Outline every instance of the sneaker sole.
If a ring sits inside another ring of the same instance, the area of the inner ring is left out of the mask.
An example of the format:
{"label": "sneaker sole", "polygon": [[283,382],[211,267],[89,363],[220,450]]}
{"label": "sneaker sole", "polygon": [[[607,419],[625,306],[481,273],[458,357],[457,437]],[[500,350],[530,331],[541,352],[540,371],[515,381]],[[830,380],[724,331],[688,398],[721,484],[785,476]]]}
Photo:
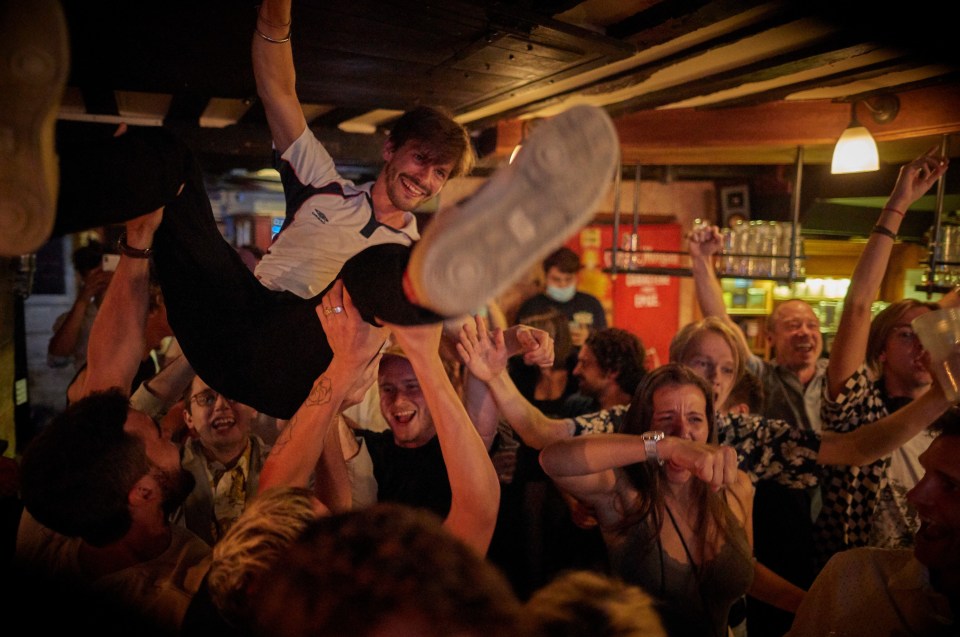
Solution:
{"label": "sneaker sole", "polygon": [[533,131],[513,163],[501,168],[475,193],[431,220],[411,256],[410,268],[422,294],[422,304],[446,316],[457,316],[475,312],[562,244],[592,219],[601,200],[611,186],[619,158],[619,139],[611,119],[601,108],[579,104],[540,123]]}
{"label": "sneaker sole", "polygon": [[20,2],[5,0],[0,6],[0,32],[3,36],[0,46],[0,256],[14,256],[35,252],[49,239],[55,220],[59,171],[54,139],[56,119],[68,72],[69,51],[66,21],[59,3],[48,0],[28,0]]}

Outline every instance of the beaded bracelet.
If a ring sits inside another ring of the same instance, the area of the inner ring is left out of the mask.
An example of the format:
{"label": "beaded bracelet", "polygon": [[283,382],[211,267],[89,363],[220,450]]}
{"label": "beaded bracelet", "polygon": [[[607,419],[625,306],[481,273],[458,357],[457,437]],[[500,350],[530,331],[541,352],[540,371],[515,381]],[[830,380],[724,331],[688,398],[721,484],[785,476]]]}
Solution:
{"label": "beaded bracelet", "polygon": [[150,247],[143,249],[134,248],[128,245],[126,232],[124,231],[120,236],[117,243],[117,249],[120,254],[133,258],[146,259],[150,257],[153,251]]}
{"label": "beaded bracelet", "polygon": [[888,211],[893,212],[901,216],[901,217],[905,217],[905,212],[891,207],[886,207],[882,208],[882,212],[884,211]]}
{"label": "beaded bracelet", "polygon": [[897,238],[897,234],[892,231],[888,228],[884,226],[879,225],[875,225],[872,230],[872,233],[880,234],[888,237],[895,241]]}

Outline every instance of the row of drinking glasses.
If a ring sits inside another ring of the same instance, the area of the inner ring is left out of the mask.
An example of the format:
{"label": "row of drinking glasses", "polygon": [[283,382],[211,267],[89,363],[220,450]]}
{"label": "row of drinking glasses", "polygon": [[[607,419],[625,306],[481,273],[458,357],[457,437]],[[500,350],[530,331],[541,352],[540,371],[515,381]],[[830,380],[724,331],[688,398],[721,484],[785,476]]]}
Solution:
{"label": "row of drinking glasses", "polygon": [[[775,221],[754,220],[735,222],[731,228],[722,228],[722,249],[718,265],[719,273],[723,275],[743,276],[749,278],[790,278],[791,242],[794,246],[793,256],[794,260],[793,277],[801,277],[805,276],[804,257],[804,248],[800,224],[780,223]],[[695,226],[706,222],[697,219]]]}
{"label": "row of drinking glasses", "polygon": [[943,224],[940,228],[940,234],[938,243],[933,240],[934,228],[930,228],[928,235],[931,239],[929,248],[933,253],[935,280],[935,284],[954,287],[960,284],[960,226]]}

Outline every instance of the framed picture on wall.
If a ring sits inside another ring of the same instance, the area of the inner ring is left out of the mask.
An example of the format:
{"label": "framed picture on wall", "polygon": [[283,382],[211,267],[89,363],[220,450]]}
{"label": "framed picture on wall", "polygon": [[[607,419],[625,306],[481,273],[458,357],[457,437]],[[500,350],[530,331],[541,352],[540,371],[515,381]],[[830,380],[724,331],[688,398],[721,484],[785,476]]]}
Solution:
{"label": "framed picture on wall", "polygon": [[723,225],[730,228],[736,221],[741,220],[746,221],[750,220],[749,190],[747,185],[741,185],[728,186],[720,188],[720,206]]}

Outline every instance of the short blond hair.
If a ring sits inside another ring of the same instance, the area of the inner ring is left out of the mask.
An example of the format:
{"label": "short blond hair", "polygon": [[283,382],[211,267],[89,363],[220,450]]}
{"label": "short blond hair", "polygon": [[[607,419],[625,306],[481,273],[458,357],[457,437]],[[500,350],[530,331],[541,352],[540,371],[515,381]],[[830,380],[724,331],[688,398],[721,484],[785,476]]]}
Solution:
{"label": "short blond hair", "polygon": [[590,571],[569,571],[558,576],[545,586],[534,592],[524,607],[522,623],[525,629],[522,633],[529,637],[666,637],[667,633],[662,624],[656,601],[645,590],[614,577]]}
{"label": "short blond hair", "polygon": [[731,348],[735,366],[735,382],[739,381],[746,372],[746,362],[749,357],[741,339],[726,322],[716,317],[706,317],[700,321],[689,323],[679,330],[671,341],[669,349],[669,357],[671,362],[682,363],[686,358],[690,350],[706,332],[714,332],[723,338]]}
{"label": "short blond hair", "polygon": [[309,489],[298,487],[274,487],[260,494],[251,502],[225,535],[213,547],[211,566],[206,580],[211,600],[225,618],[232,621],[246,621],[251,612],[251,601],[247,597],[247,588],[251,580],[264,574],[282,553],[288,549],[306,527],[317,517],[316,498]]}

